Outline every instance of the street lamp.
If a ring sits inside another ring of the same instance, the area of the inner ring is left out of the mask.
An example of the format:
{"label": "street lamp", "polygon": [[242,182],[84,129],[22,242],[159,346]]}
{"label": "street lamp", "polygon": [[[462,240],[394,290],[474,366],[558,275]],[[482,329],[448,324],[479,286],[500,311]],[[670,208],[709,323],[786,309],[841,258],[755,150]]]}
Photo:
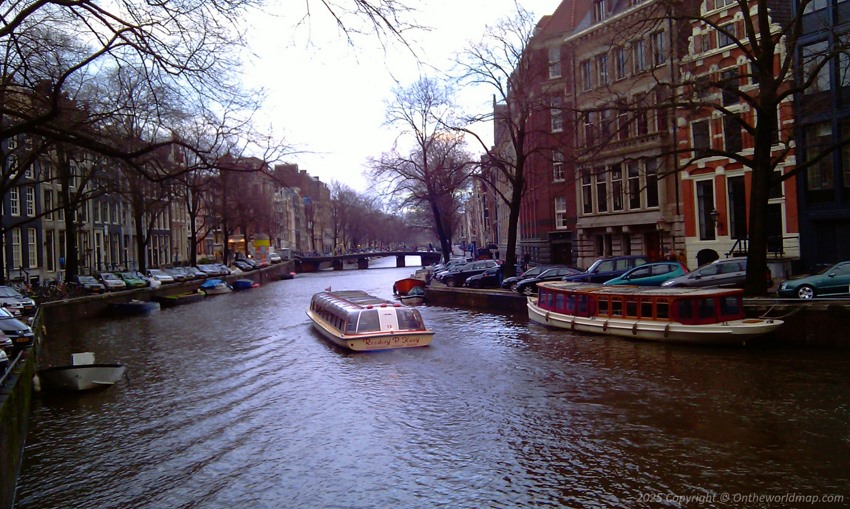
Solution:
{"label": "street lamp", "polygon": [[720,213],[716,210],[718,209],[714,209],[710,212],[709,216],[710,215],[714,223],[715,228],[719,228],[722,227],[722,223],[720,221]]}

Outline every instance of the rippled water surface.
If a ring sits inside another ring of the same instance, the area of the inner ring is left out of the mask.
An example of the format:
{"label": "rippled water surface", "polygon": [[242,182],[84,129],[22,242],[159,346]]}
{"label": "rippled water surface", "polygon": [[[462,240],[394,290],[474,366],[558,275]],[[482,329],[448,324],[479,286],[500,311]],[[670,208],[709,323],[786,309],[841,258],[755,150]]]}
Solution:
{"label": "rippled water surface", "polygon": [[[99,393],[68,396],[43,395],[35,401],[15,508],[156,508],[589,507],[785,507],[794,505],[759,501],[750,495],[842,496],[850,504],[850,353],[829,351],[792,350],[770,346],[722,349],[659,345],[550,331],[529,323],[527,317],[430,306],[421,307],[425,320],[436,332],[431,347],[351,354],[332,346],[312,330],[304,311],[312,294],[323,289],[363,289],[391,299],[392,282],[410,274],[413,268],[377,268],[317,273],[134,318],[95,320],[49,330],[50,363],[63,364],[72,351],[95,351],[100,361],[121,360],[127,365],[130,379]],[[373,268],[394,266],[394,259],[372,261]],[[683,497],[702,496],[699,506]]]}

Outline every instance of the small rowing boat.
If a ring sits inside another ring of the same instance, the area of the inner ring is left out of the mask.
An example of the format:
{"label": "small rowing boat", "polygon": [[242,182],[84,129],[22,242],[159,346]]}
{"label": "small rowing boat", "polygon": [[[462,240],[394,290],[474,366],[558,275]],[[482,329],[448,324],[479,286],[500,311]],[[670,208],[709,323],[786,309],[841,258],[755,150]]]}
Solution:
{"label": "small rowing boat", "polygon": [[360,290],[340,291],[327,290],[313,295],[310,305],[306,312],[312,321],[314,328],[324,337],[338,346],[356,351],[365,351],[429,346],[434,332],[426,327],[419,310],[378,298]]}

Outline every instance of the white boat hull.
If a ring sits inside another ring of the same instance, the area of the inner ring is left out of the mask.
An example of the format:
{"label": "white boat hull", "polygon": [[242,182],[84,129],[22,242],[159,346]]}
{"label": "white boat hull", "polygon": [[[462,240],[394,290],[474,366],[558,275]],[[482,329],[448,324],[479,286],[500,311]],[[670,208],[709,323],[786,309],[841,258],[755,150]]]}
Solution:
{"label": "white boat hull", "polygon": [[433,335],[433,331],[399,332],[392,332],[372,334],[352,335],[342,335],[336,329],[332,327],[323,319],[308,309],[307,314],[310,318],[315,329],[325,338],[338,346],[355,351],[369,351],[404,348],[422,347],[430,345]]}
{"label": "white boat hull", "polygon": [[758,337],[774,331],[784,323],[780,320],[772,319],[743,319],[711,324],[690,325],[667,321],[643,320],[631,318],[615,318],[603,319],[596,317],[583,317],[553,312],[537,307],[537,297],[529,297],[527,303],[529,319],[534,322],[545,326],[581,332],[596,333],[633,339],[688,344],[714,344],[721,345],[744,344]]}
{"label": "white boat hull", "polygon": [[47,390],[76,391],[83,391],[108,387],[115,384],[125,373],[126,367],[121,364],[85,364],[78,365],[61,366],[40,370],[38,374],[43,388]]}

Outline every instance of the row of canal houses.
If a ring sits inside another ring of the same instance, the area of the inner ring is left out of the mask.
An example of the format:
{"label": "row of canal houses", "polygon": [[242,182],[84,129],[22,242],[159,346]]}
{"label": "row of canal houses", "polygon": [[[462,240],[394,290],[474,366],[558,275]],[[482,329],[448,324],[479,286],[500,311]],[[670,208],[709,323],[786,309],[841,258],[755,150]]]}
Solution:
{"label": "row of canal houses", "polygon": [[[527,123],[546,134],[552,148],[530,152],[519,224],[518,252],[538,262],[587,266],[599,256],[642,254],[658,259],[675,256],[692,268],[717,258],[746,253],[751,173],[740,162],[721,153],[753,154],[753,139],[734,118],[754,115],[747,103],[721,89],[694,92],[723,105],[723,110],[676,108],[676,101],[692,100],[689,90],[671,94],[657,84],[681,82],[683,74],[735,84],[741,91],[759,94],[758,69],[753,69],[733,37],[747,30],[741,8],[770,10],[773,32],[796,15],[799,5],[793,0],[686,0],[663,3],[657,0],[566,0],[551,14],[541,19],[524,55],[540,69],[532,89],[550,107],[535,109]],[[850,146],[835,150],[813,167],[770,188],[768,209],[768,265],[776,278],[798,273],[818,263],[850,259]],[[789,150],[776,172],[791,173],[800,161],[819,156],[822,148],[850,136],[850,58],[846,49],[826,64],[811,87],[783,102],[776,112],[780,129],[772,153]],[[801,60],[808,51],[838,48],[849,36],[850,0],[817,0],[805,7],[802,17],[803,34],[793,50],[779,45],[777,63],[791,50]],[[504,253],[507,241],[508,207],[494,197],[489,186],[480,183],[472,199],[470,237],[480,245],[496,243]],[[508,146],[507,134],[496,122],[494,151]],[[698,158],[708,148],[721,152]],[[494,104],[496,119],[505,104]]]}
{"label": "row of canal houses", "polygon": [[[71,160],[71,192],[85,191],[91,195],[76,210],[74,220],[77,239],[78,270],[82,274],[188,264],[193,251],[198,259],[230,261],[236,253],[326,251],[331,247],[328,186],[294,164],[279,164],[271,168],[255,158],[223,158],[216,177],[222,184],[211,183],[203,191],[211,195],[229,189],[229,220],[204,205],[194,219],[189,213],[188,192],[175,182],[164,186],[141,179],[110,184],[93,175],[122,175],[119,165],[104,169],[104,163],[81,149]],[[4,194],[2,220],[5,279],[14,283],[62,281],[68,244],[64,209],[59,207],[60,185],[56,176],[55,154],[47,154],[23,170],[22,178]],[[26,138],[2,139],[3,170],[7,176],[18,173],[16,152],[27,143]],[[146,203],[142,214],[134,213],[133,199],[126,190],[134,186],[142,187]],[[158,154],[170,164],[179,166],[179,153]],[[142,254],[136,249],[140,232],[148,240]],[[190,242],[193,221],[197,232],[197,243]],[[222,199],[220,195],[201,203],[213,204]],[[244,205],[252,206],[244,211],[237,210]],[[137,217],[142,228],[136,228]]]}

